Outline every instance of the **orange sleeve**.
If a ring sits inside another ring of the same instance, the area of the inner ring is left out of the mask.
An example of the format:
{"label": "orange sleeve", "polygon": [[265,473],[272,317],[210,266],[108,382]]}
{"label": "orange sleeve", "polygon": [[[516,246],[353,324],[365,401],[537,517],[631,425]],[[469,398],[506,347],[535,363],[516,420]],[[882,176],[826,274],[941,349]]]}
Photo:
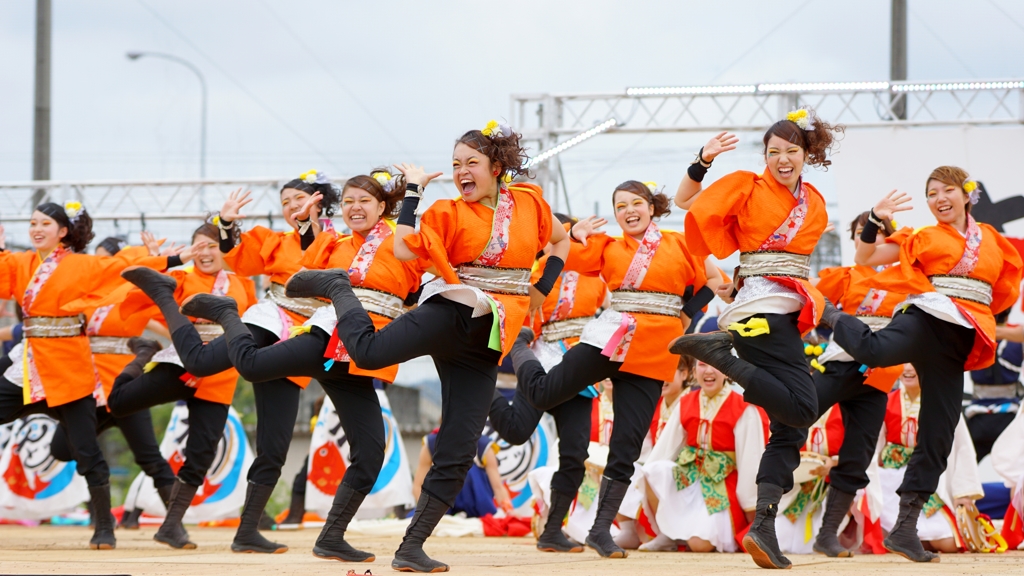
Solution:
{"label": "orange sleeve", "polygon": [[339,235],[333,232],[323,232],[317,236],[312,245],[310,245],[304,253],[300,264],[307,269],[325,269],[329,267],[329,261],[336,245],[340,240]]}
{"label": "orange sleeve", "polygon": [[739,250],[739,240],[735,237],[736,219],[735,212],[747,201],[753,189],[756,176],[753,172],[738,171],[727,175],[718,180],[702,191],[686,215],[684,227],[687,245],[701,260],[712,254],[721,260]]}
{"label": "orange sleeve", "polygon": [[457,200],[438,200],[422,215],[419,232],[405,236],[403,240],[410,251],[422,258],[430,261],[447,283],[459,283],[458,278],[449,261],[448,255],[449,249],[454,240],[458,224],[456,208],[454,204]]}
{"label": "orange sleeve", "polygon": [[896,231],[890,236],[886,237],[885,240],[888,243],[901,244],[906,241],[909,237],[913,235],[914,231],[913,227],[903,227]]}
{"label": "orange sleeve", "polygon": [[0,253],[0,299],[7,300],[16,300],[20,304],[23,294],[17,294],[17,281],[19,269],[27,263],[25,261],[32,257],[33,252],[13,252],[5,250]]}
{"label": "orange sleeve", "polygon": [[580,272],[581,274],[596,275],[600,273],[603,265],[603,255],[607,245],[615,241],[613,237],[603,233],[586,238],[587,244],[572,242],[567,260],[565,264],[565,269]]}
{"label": "orange sleeve", "polygon": [[819,280],[816,287],[820,292],[834,304],[838,304],[842,299],[843,295],[848,291],[850,280],[849,268],[843,267],[831,267],[823,269],[819,272]]}
{"label": "orange sleeve", "polygon": [[991,308],[994,313],[999,313],[1012,307],[1019,297],[1022,271],[1022,259],[1020,254],[1012,244],[1004,237],[993,229],[1000,247],[1003,253],[1003,266],[998,279],[993,285],[993,299]]}
{"label": "orange sleeve", "polygon": [[920,294],[933,292],[934,288],[927,276],[921,269],[915,266],[918,262],[918,258],[924,246],[922,242],[928,243],[923,238],[931,227],[927,227],[909,234],[900,245],[900,258],[899,263],[884,270],[871,278],[868,284],[874,286],[884,286],[885,290],[906,294]]}
{"label": "orange sleeve", "polygon": [[[242,282],[248,302],[247,302],[245,307],[246,311],[250,307],[258,303],[258,298],[255,291],[255,284],[249,277],[241,277]],[[245,310],[239,309],[240,314],[244,314]]]}
{"label": "orange sleeve", "polygon": [[[145,293],[132,284],[126,282],[117,288],[101,301],[93,304],[97,306],[120,303],[119,309],[122,320],[126,320],[136,314],[146,314],[154,318],[162,319],[157,307]],[[181,301],[180,294],[186,271],[178,269],[166,273],[166,275],[174,279],[177,283],[175,295],[177,301]]]}
{"label": "orange sleeve", "polygon": [[280,244],[280,236],[272,230],[262,226],[257,226],[252,229],[243,233],[238,244],[228,253],[224,255],[225,263],[237,274],[243,276],[257,276],[265,273],[266,261],[263,254],[269,254],[274,252]]}

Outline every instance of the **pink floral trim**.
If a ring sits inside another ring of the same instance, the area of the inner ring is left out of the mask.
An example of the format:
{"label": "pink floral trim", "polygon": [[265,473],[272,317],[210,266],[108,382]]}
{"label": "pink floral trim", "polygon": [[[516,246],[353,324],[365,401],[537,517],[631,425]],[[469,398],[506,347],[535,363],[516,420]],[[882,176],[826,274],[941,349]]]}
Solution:
{"label": "pink floral trim", "polygon": [[760,250],[784,250],[793,240],[801,228],[806,218],[808,209],[808,200],[809,194],[807,188],[801,180],[797,202],[786,219],[768,239],[761,245]]}

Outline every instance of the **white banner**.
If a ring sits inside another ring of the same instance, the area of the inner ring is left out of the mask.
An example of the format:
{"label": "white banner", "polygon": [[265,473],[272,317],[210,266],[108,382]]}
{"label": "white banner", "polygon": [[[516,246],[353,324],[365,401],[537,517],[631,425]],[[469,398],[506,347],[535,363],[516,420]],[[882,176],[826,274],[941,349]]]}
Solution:
{"label": "white banner", "polygon": [[76,461],[62,462],[53,458],[50,452],[50,445],[59,422],[44,415],[36,414],[0,427],[0,474],[4,480],[0,484],[0,517],[10,519],[25,519],[40,520],[70,512],[90,498],[86,480],[76,472]]}
{"label": "white banner", "polygon": [[535,469],[546,466],[558,467],[557,434],[553,417],[545,412],[529,441],[519,446],[512,446],[500,439],[496,431],[491,428],[489,422],[483,433],[493,438],[499,449],[497,456],[499,471],[504,482],[510,493],[514,509],[513,514],[517,516],[533,516],[534,492],[528,480],[528,474]]}

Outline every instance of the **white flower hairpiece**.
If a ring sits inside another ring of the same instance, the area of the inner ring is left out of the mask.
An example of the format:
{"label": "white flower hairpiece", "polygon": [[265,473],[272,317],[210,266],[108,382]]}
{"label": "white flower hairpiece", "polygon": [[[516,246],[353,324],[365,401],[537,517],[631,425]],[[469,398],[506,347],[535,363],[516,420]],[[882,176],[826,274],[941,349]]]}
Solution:
{"label": "white flower hairpiece", "polygon": [[491,119],[481,131],[482,134],[490,138],[500,137],[510,137],[513,133],[512,128],[508,125]]}
{"label": "white flower hairpiece", "polygon": [[383,188],[388,193],[393,192],[395,185],[395,180],[390,173],[383,171],[379,172],[375,172],[372,176]]}
{"label": "white flower hairpiece", "polygon": [[789,112],[786,116],[787,120],[794,122],[797,126],[806,131],[810,131],[814,130],[815,124],[811,108],[805,108],[800,109]]}
{"label": "white flower hairpiece", "polygon": [[977,182],[969,179],[963,183],[962,188],[968,195],[970,204],[975,206],[980,200],[980,190]]}
{"label": "white flower hairpiece", "polygon": [[81,202],[75,201],[66,201],[63,207],[65,212],[69,219],[72,223],[76,222],[80,214],[83,209]]}
{"label": "white flower hairpiece", "polygon": [[658,185],[656,182],[652,181],[647,181],[642,183],[650,190],[652,194],[657,193],[658,189]]}
{"label": "white flower hairpiece", "polygon": [[324,173],[314,169],[300,174],[299,179],[310,185],[315,184],[329,184],[331,179]]}

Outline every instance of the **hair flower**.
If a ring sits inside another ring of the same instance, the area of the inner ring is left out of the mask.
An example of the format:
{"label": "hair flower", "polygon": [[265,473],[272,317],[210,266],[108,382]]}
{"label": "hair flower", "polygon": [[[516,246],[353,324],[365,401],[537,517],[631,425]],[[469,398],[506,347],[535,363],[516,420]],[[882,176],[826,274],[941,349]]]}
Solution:
{"label": "hair flower", "polygon": [[76,220],[82,209],[82,205],[81,202],[75,201],[69,201],[64,203],[64,210],[70,220]]}
{"label": "hair flower", "polygon": [[980,199],[980,190],[977,182],[972,180],[968,180],[963,183],[962,188],[968,195],[970,204],[974,205],[978,203]]}
{"label": "hair flower", "polygon": [[653,193],[656,193],[658,189],[658,185],[656,182],[652,181],[647,181],[642,183]]}
{"label": "hair flower", "polygon": [[319,172],[314,169],[300,174],[299,178],[308,184],[313,184],[317,183]]}
{"label": "hair flower", "polygon": [[506,124],[500,123],[495,120],[490,120],[481,131],[483,135],[489,138],[502,137],[507,137],[512,135],[512,128]]}
{"label": "hair flower", "polygon": [[790,112],[786,115],[786,119],[796,124],[800,128],[806,131],[814,130],[814,120],[808,108],[802,108]]}
{"label": "hair flower", "polygon": [[221,222],[219,215],[215,215],[214,217],[213,215],[212,221],[211,223],[216,226],[220,226]]}
{"label": "hair flower", "polygon": [[384,171],[372,173],[372,176],[382,187],[388,194],[394,190],[395,183],[394,179],[390,173]]}

